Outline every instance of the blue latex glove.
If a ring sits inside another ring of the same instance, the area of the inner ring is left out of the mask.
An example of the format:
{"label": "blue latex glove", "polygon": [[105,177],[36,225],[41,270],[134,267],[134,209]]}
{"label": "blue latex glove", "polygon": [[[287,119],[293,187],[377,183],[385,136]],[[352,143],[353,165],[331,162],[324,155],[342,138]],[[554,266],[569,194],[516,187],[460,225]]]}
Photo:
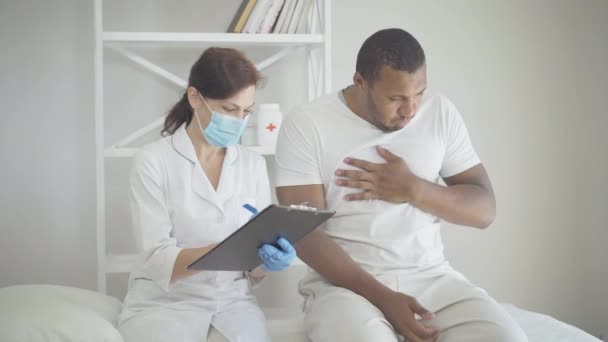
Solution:
{"label": "blue latex glove", "polygon": [[268,271],[280,271],[289,267],[296,257],[296,251],[292,244],[286,239],[281,237],[276,240],[280,248],[278,248],[270,244],[263,244],[258,250],[258,256],[262,259],[263,263],[262,268]]}

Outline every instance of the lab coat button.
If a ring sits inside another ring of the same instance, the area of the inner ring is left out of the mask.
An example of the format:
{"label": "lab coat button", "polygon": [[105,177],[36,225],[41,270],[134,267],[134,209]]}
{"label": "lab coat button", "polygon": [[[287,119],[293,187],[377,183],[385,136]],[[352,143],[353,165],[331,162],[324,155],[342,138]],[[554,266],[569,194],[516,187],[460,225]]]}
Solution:
{"label": "lab coat button", "polygon": [[225,221],[225,217],[224,216],[220,216],[217,218],[217,222],[219,223],[223,223]]}

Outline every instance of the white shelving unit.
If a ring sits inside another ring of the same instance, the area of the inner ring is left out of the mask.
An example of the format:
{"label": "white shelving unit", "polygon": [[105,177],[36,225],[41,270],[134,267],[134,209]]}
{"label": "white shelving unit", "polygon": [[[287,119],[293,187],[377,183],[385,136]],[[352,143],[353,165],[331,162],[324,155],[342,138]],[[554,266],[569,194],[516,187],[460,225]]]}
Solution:
{"label": "white shelving unit", "polygon": [[[170,82],[181,89],[185,89],[187,85],[186,79],[170,72],[132,51],[131,48],[143,47],[172,48],[198,48],[211,44],[229,47],[270,47],[281,50],[255,65],[261,70],[288,56],[297,49],[304,48],[307,54],[308,88],[308,100],[329,92],[331,88],[331,0],[313,0],[313,6],[308,19],[310,33],[302,34],[250,34],[191,32],[120,32],[104,31],[103,20],[103,0],[95,0],[95,55],[95,116],[96,152],[97,236],[98,291],[106,293],[108,274],[130,272],[137,258],[136,254],[108,254],[106,243],[106,204],[105,162],[107,158],[129,158],[137,152],[138,147],[131,145],[138,139],[153,131],[159,130],[164,120],[162,116],[143,127],[137,129],[119,141],[108,144],[105,139],[104,92],[104,49],[112,49],[123,55],[125,59]],[[263,155],[272,155],[275,151],[254,146],[251,149]]]}
{"label": "white shelving unit", "polygon": [[106,42],[128,44],[134,44],[157,45],[165,47],[170,46],[195,46],[202,43],[216,43],[246,46],[299,46],[305,44],[322,44],[324,41],[324,34],[251,34],[229,33],[184,33],[162,32],[103,32],[103,40]]}

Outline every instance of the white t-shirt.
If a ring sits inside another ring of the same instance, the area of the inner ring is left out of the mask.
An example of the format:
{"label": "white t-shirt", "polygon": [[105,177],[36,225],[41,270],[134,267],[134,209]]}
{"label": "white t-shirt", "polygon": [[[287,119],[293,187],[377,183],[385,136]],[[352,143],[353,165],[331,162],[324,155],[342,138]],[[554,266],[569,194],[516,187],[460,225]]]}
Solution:
{"label": "white t-shirt", "polygon": [[325,231],[357,262],[370,273],[374,274],[411,269],[419,269],[438,265],[444,261],[439,219],[408,204],[394,204],[379,200],[350,202],[343,199],[345,195],[360,190],[336,186],[335,169],[354,169],[342,161],[347,156],[379,163],[387,162],[374,150],[378,144],[404,159],[411,171],[421,178],[437,183],[440,179],[458,174],[480,163],[471,143],[465,125],[459,112],[449,100],[441,96],[425,96],[415,117],[401,130],[388,133],[379,129],[355,114],[341,101],[339,95],[335,93],[320,98],[311,103],[295,108],[283,121],[279,135],[275,159],[276,186],[287,186],[313,184],[323,184],[328,208],[336,211],[336,215],[326,223]]}

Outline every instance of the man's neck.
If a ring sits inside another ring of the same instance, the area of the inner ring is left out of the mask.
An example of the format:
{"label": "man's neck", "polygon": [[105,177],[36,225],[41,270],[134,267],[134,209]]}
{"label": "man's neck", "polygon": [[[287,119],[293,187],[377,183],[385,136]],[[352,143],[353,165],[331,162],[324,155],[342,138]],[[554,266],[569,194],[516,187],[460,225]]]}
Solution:
{"label": "man's neck", "polygon": [[363,109],[361,101],[362,96],[364,96],[354,85],[350,85],[343,89],[342,92],[346,106],[356,115],[365,120],[369,122],[367,114]]}

